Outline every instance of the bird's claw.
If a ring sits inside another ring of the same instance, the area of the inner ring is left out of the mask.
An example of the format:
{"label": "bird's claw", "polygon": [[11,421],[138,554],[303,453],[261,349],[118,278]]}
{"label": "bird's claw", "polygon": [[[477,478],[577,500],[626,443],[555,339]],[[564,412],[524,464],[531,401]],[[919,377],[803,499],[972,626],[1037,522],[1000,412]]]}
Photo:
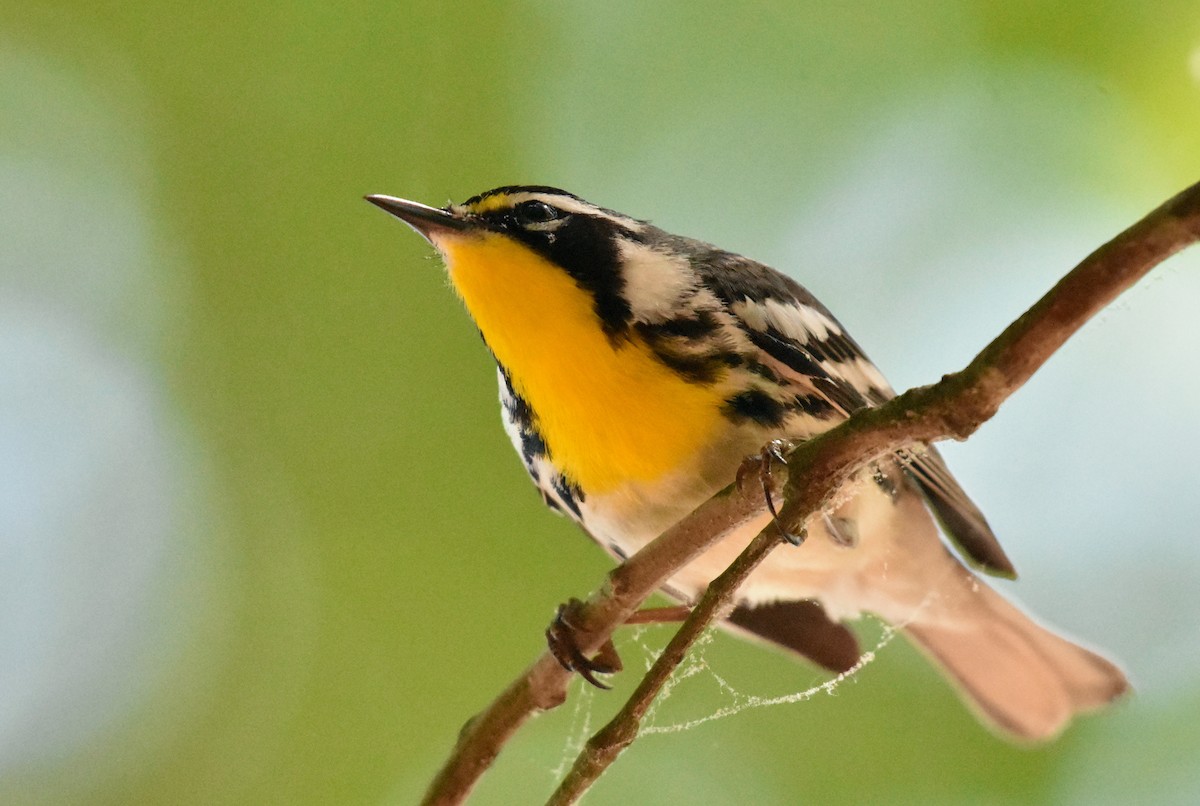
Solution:
{"label": "bird's claw", "polygon": [[739,467],[736,478],[736,483],[739,490],[744,490],[748,479],[755,474],[758,478],[767,508],[782,538],[791,545],[798,546],[804,541],[805,536],[803,528],[798,535],[786,529],[779,519],[773,495],[774,480],[773,475],[773,466],[776,462],[786,467],[787,463],[786,455],[795,444],[789,440],[783,439],[773,439],[765,445],[761,453],[747,458]]}
{"label": "bird's claw", "polygon": [[611,639],[605,641],[593,658],[587,658],[579,648],[576,634],[578,629],[572,619],[583,605],[579,599],[573,598],[557,609],[555,617],[545,632],[549,651],[566,671],[577,672],[582,678],[595,687],[607,690],[612,687],[596,679],[595,674],[612,674],[620,671],[623,667],[619,656]]}

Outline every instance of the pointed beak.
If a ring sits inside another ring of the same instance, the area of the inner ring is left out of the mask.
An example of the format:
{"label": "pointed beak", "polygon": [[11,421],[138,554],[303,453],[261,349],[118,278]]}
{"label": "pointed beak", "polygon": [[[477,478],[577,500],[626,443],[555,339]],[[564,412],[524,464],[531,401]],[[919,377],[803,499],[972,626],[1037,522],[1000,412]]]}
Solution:
{"label": "pointed beak", "polygon": [[446,210],[429,206],[415,202],[384,195],[366,195],[366,200],[403,221],[432,244],[437,235],[468,230],[472,228],[472,223]]}

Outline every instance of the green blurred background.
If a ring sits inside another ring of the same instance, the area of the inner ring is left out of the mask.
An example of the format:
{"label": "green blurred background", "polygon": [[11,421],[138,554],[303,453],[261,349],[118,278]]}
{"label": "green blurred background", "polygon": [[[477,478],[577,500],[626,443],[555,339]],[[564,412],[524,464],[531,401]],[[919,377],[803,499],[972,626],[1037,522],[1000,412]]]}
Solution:
{"label": "green blurred background", "polygon": [[[536,654],[555,605],[598,584],[609,562],[567,522],[544,512],[500,429],[490,362],[425,245],[360,197],[382,192],[439,204],[503,183],[547,183],[786,268],[832,307],[901,389],[957,368],[1081,256],[1200,175],[1200,10],[1194,1],[1131,3],[771,3],[161,3],[5,2],[0,22],[0,802],[18,804],[413,803],[464,722]],[[992,519],[1024,577],[1010,589],[1039,614],[1122,658],[1139,694],[1045,748],[1013,748],[982,730],[921,658],[899,640],[835,696],[743,713],[678,734],[645,737],[598,784],[588,803],[1192,803],[1200,801],[1200,469],[1199,256],[1177,258],[1087,328],[969,444],[948,446],[951,463]],[[620,696],[573,689],[573,702],[527,727],[478,790],[475,804],[540,803],[572,744],[611,713]],[[711,669],[742,693],[773,697],[821,681],[816,670],[719,635],[704,652]],[[684,682],[654,717],[659,726],[686,721],[735,702],[707,671]],[[652,630],[621,643],[630,668],[665,637]]]}

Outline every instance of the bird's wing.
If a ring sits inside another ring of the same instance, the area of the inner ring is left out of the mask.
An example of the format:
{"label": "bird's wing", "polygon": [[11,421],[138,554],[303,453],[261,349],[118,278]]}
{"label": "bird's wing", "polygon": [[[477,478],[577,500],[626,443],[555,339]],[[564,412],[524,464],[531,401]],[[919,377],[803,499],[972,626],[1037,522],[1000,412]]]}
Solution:
{"label": "bird's wing", "polygon": [[[725,623],[736,632],[756,637],[796,653],[829,670],[838,673],[846,672],[859,661],[861,654],[856,636],[849,628],[829,618],[821,604],[813,599],[764,603],[756,605],[737,605],[727,618]],[[682,602],[692,602],[692,598],[667,584],[662,591],[669,596]]]}
{"label": "bird's wing", "polygon": [[919,453],[900,455],[908,476],[916,483],[945,531],[968,560],[979,569],[995,575],[1011,578],[1016,578],[1016,570],[1003,550],[981,511],[974,504],[952,475],[938,452],[931,446],[924,446]]}
{"label": "bird's wing", "polygon": [[[694,264],[704,283],[737,318],[738,324],[780,382],[806,394],[820,396],[835,414],[826,427],[863,407],[876,406],[895,396],[891,386],[832,314],[808,291],[790,278],[762,264],[740,256],[718,250]],[[916,488],[922,493],[946,533],[973,566],[990,573],[1014,578],[1016,572],[985,519],[947,469],[940,455],[931,447],[917,446],[899,453],[897,459]]]}
{"label": "bird's wing", "polygon": [[855,634],[844,626],[831,620],[818,602],[811,600],[773,602],[756,606],[741,605],[735,608],[727,621],[736,628],[798,653],[825,668],[837,673],[844,673],[858,663],[861,654]]}

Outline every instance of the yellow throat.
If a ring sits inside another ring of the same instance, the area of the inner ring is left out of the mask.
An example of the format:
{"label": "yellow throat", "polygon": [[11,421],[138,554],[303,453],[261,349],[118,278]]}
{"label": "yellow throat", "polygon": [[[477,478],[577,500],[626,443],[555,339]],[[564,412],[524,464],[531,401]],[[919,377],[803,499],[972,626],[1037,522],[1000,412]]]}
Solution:
{"label": "yellow throat", "polygon": [[497,360],[509,373],[514,389],[530,406],[556,468],[588,494],[603,494],[629,481],[651,482],[674,470],[687,470],[690,462],[722,424],[723,384],[702,385],[690,382],[659,362],[638,335],[615,345],[603,331],[590,293],[580,287],[565,271],[522,244],[501,234],[486,232],[437,236],[435,245],[444,256],[452,282]]}

